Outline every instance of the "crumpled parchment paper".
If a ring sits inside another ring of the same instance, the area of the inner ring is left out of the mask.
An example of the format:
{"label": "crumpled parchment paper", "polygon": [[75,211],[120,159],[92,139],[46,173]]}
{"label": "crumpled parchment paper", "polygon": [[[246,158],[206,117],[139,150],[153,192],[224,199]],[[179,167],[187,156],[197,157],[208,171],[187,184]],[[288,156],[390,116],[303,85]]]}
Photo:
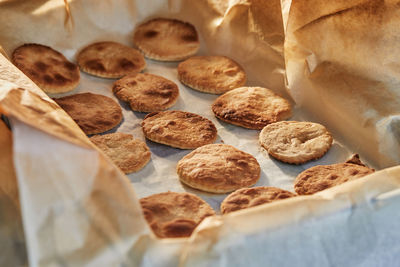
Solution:
{"label": "crumpled parchment paper", "polygon": [[[399,171],[397,167],[378,172],[366,178],[307,197],[300,197],[231,214],[206,219],[189,239],[156,240],[143,219],[137,198],[168,190],[196,192],[217,210],[225,195],[204,194],[179,184],[175,170],[176,162],[188,152],[148,142],[153,159],[142,171],[128,176],[129,180],[98,151],[68,116],[49,98],[4,57],[0,56],[0,109],[10,120],[13,137],[13,157],[18,186],[26,248],[30,265],[35,266],[185,266],[282,265],[286,266],[333,265],[396,262],[395,244],[399,234],[395,207],[399,200]],[[302,170],[314,165],[341,162],[352,152],[358,152],[376,167],[389,166],[399,163],[393,155],[395,134],[387,124],[370,119],[391,113],[393,101],[387,104],[387,90],[381,90],[377,83],[351,87],[356,96],[336,84],[359,84],[360,79],[347,80],[347,76],[356,73],[371,80],[376,80],[375,72],[366,72],[352,61],[345,59],[358,51],[342,49],[343,56],[332,64],[335,53],[336,28],[322,22],[326,19],[350,29],[366,22],[362,15],[348,22],[341,11],[362,5],[361,1],[325,4],[321,1],[294,1],[288,14],[288,1],[194,1],[177,0],[165,1],[78,1],[68,1],[68,10],[63,1],[54,0],[14,1],[0,1],[0,44],[8,56],[17,45],[29,42],[43,43],[60,51],[72,60],[81,47],[96,41],[112,40],[131,45],[132,33],[136,24],[153,17],[172,17],[194,23],[201,37],[201,54],[224,54],[241,63],[248,75],[248,85],[266,86],[295,101],[294,120],[319,120],[334,133],[335,144],[321,160],[298,166],[287,165],[271,159],[258,145],[258,131],[247,130],[223,123],[214,118],[209,106],[217,96],[200,93],[181,85],[176,78],[176,63],[162,63],[148,60],[147,72],[159,74],[176,82],[180,89],[180,99],[173,108],[197,113],[211,119],[217,126],[220,142],[230,144],[254,155],[262,167],[262,175],[257,185],[270,185],[292,190],[293,179]],[[113,97],[111,90],[112,81],[83,74],[78,89],[68,94],[91,91]],[[112,131],[128,132],[144,140],[139,126],[144,114],[132,112],[126,104],[119,102],[123,108],[124,122]],[[9,223],[5,221],[0,225],[11,234]],[[396,82],[395,74],[381,83]],[[339,41],[353,40],[353,34],[348,34]],[[333,37],[328,37],[323,32],[333,30]],[[9,262],[19,260],[10,253]],[[319,25],[317,33],[308,29]],[[332,76],[337,70],[344,76]],[[285,63],[287,70],[287,84],[285,84]],[[22,256],[25,247],[17,250]]]}

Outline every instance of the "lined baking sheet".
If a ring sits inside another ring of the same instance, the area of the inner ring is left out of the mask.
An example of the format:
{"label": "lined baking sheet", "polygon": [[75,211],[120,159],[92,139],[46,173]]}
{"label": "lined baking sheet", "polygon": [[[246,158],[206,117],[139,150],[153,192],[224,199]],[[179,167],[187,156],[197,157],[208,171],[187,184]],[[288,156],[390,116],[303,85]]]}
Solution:
{"label": "lined baking sheet", "polygon": [[[211,109],[211,105],[218,95],[199,92],[188,87],[179,82],[177,74],[177,67],[180,62],[162,62],[146,59],[147,66],[144,72],[162,76],[178,84],[180,96],[176,104],[169,110],[182,110],[198,114],[211,120],[215,125],[218,131],[218,137],[215,143],[223,143],[231,145],[254,156],[261,166],[261,176],[255,186],[273,186],[294,192],[293,183],[296,176],[304,170],[315,165],[339,163],[345,161],[351,154],[349,150],[336,140],[327,154],[318,160],[299,165],[286,164],[269,157],[267,152],[259,145],[258,140],[259,130],[252,130],[222,122],[215,117]],[[100,78],[81,72],[81,78],[80,85],[72,92],[50,96],[57,97],[86,92],[101,94],[113,98],[121,105],[123,112],[123,120],[118,126],[105,133],[120,132],[132,134],[135,138],[145,141],[152,153],[150,162],[141,170],[128,176],[133,185],[136,192],[140,198],[153,194],[167,191],[180,192],[186,191],[198,195],[206,201],[218,212],[221,203],[228,194],[215,194],[203,192],[189,187],[180,183],[176,170],[177,162],[193,150],[181,150],[147,140],[144,136],[141,127],[141,122],[147,113],[132,111],[127,103],[118,100],[112,93],[112,85],[115,79],[108,79]],[[294,106],[293,115],[289,120],[307,120],[306,115]],[[75,61],[75,56],[79,49],[75,50],[60,51],[72,61]],[[259,86],[255,81],[247,81],[247,86]],[[119,42],[129,45],[129,40],[119,40]],[[208,55],[202,48],[198,54]]]}

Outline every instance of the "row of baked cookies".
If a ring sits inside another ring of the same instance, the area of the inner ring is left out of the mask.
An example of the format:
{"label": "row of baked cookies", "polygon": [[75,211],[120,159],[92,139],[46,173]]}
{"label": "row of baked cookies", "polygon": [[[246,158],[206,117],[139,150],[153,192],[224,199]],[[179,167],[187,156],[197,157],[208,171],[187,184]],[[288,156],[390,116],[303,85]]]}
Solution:
{"label": "row of baked cookies", "polygon": [[47,46],[38,44],[26,44],[21,46],[14,50],[12,57],[13,63],[43,90],[48,93],[63,93],[73,90],[79,83],[80,77],[79,68],[83,71],[100,77],[111,78],[120,78],[130,73],[136,73],[141,71],[146,67],[146,63],[142,54],[149,58],[165,61],[172,61],[181,60],[195,54],[198,50],[200,45],[197,33],[195,29],[191,24],[172,19],[157,18],[141,24],[134,31],[133,41],[142,53],[135,49],[115,42],[101,42],[89,45],[81,50],[77,56],[77,65],[69,61],[59,52]]}

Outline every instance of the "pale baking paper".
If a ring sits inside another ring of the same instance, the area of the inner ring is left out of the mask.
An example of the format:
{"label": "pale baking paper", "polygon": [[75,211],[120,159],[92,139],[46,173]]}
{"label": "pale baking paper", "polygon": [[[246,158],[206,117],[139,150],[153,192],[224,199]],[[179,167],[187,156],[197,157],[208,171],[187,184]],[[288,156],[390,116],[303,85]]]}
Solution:
{"label": "pale baking paper", "polygon": [[[304,266],[313,261],[333,265],[339,251],[344,261],[353,255],[321,243],[331,242],[348,246],[352,224],[367,224],[370,217],[379,221],[358,230],[365,239],[361,243],[374,237],[371,231],[383,237],[381,247],[369,246],[359,248],[361,256],[368,252],[379,260],[380,253],[387,251],[395,258],[388,248],[393,242],[386,240],[388,224],[392,226],[385,218],[399,200],[395,189],[399,187],[397,169],[377,173],[367,180],[339,187],[311,197],[304,197],[227,216],[211,218],[205,221],[191,239],[155,240],[142,217],[137,198],[164,191],[189,191],[202,197],[216,209],[226,195],[205,194],[180,185],[175,172],[176,162],[189,152],[147,142],[152,153],[152,160],[142,171],[128,176],[129,180],[95,149],[71,119],[42,92],[5,59],[1,58],[0,86],[0,105],[11,119],[14,141],[14,163],[18,178],[23,221],[29,261],[32,266],[84,265],[91,266],[172,266],[178,265],[229,266],[252,263],[260,265],[270,259],[271,265],[297,263]],[[287,97],[293,96],[300,108],[295,108],[293,120],[310,120],[308,106],[298,98],[305,92],[300,80],[292,87],[290,77],[304,73],[303,68],[292,68],[288,76],[290,91],[286,92],[284,70],[284,26],[288,20],[287,32],[291,31],[291,18],[293,11],[288,14],[288,1],[278,1],[232,1],[222,4],[217,1],[70,1],[68,14],[62,1],[12,1],[0,2],[0,43],[9,56],[18,45],[28,42],[44,43],[60,51],[73,61],[80,48],[95,41],[112,40],[130,45],[134,26],[147,19],[159,16],[177,18],[194,23],[201,37],[201,54],[223,54],[232,57],[242,65],[248,74],[248,84],[268,87]],[[181,85],[176,77],[176,63],[161,63],[148,60],[147,72],[161,75],[176,82],[180,89],[180,98],[173,108],[197,113],[211,119],[217,126],[219,137],[217,141],[233,145],[254,155],[264,170],[257,185],[271,185],[293,191],[293,179],[302,170],[314,165],[343,162],[352,152],[341,144],[353,138],[340,131],[341,124],[330,116],[323,122],[334,132],[336,141],[330,151],[321,160],[299,166],[288,165],[270,159],[257,143],[258,131],[247,130],[220,122],[214,118],[210,106],[216,96],[197,92]],[[113,81],[82,74],[82,80],[78,88],[69,94],[88,91],[113,97],[111,87]],[[123,108],[124,121],[115,131],[131,133],[137,138],[144,139],[139,125],[145,114],[132,112],[126,104],[119,102]],[[335,229],[340,225],[344,231],[323,231],[324,224]],[[380,158],[373,158],[366,154],[370,162],[380,165]],[[312,250],[312,255],[299,262],[300,256]],[[377,149],[370,141],[364,145],[372,150]],[[304,236],[310,236],[310,242],[302,242]],[[290,254],[286,253],[287,247],[295,251]],[[294,240],[290,247],[287,240]],[[287,56],[286,65],[291,65]]]}

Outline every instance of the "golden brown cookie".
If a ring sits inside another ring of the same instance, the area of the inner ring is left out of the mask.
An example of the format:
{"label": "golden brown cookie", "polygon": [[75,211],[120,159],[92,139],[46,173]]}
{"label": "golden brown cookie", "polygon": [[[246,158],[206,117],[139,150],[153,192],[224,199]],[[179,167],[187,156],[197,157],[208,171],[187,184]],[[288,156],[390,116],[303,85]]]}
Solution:
{"label": "golden brown cookie", "polygon": [[295,191],[300,195],[309,195],[340,184],[357,179],[374,172],[374,170],[367,167],[350,163],[338,163],[340,164],[324,165],[320,165],[312,167],[300,173],[296,178],[294,184]]}
{"label": "golden brown cookie", "polygon": [[111,98],[101,95],[89,93],[80,93],[82,94],[77,94],[60,98],[54,99],[57,104],[67,112],[70,116],[87,135],[101,133],[110,130],[119,124],[122,119],[122,111],[120,106]]}
{"label": "golden brown cookie", "polygon": [[268,152],[273,157],[284,162],[295,164],[301,164],[311,160],[317,159],[323,156],[328,151],[332,144],[333,138],[326,128],[320,124],[311,122],[282,121],[280,122],[273,123],[264,127],[259,136],[259,142]]}
{"label": "golden brown cookie", "polygon": [[48,93],[62,93],[71,91],[79,84],[80,74],[78,66],[67,60],[62,54],[47,46],[36,44],[25,44],[15,49],[12,55],[12,60],[15,66],[19,68],[25,74],[44,91]]}
{"label": "golden brown cookie", "polygon": [[192,24],[173,19],[160,18],[156,18],[139,25],[135,30],[133,40],[134,44],[141,50],[146,57],[157,60],[164,61],[176,61],[184,59],[194,54],[198,51],[200,44],[196,30]]}
{"label": "golden brown cookie", "polygon": [[256,159],[251,155],[235,148],[233,146],[222,144],[210,144],[198,148],[193,151],[181,159],[178,163],[177,168],[177,172],[182,183],[194,188],[208,192],[217,193],[224,193],[231,192],[237,189],[251,186],[257,182],[260,176],[260,166]]}
{"label": "golden brown cookie", "polygon": [[147,73],[140,73],[136,74],[128,75],[117,81],[113,84],[113,91],[117,98],[130,104],[131,109],[135,111],[146,112],[155,112],[164,110],[174,105],[178,99],[179,95],[179,90],[177,85],[173,82],[163,77]]}
{"label": "golden brown cookie", "polygon": [[184,84],[198,91],[215,94],[221,94],[244,85],[246,81],[246,74],[240,65],[228,57],[222,56],[194,56],[182,62],[178,66],[178,79]]}
{"label": "golden brown cookie", "polygon": [[272,202],[296,196],[296,194],[279,188],[263,186],[264,187],[243,188],[235,191],[226,197],[221,204],[221,213],[224,214],[229,213],[234,211],[256,206],[263,204]]}
{"label": "golden brown cookie", "polygon": [[215,215],[214,210],[204,201],[195,195],[187,193],[166,192],[164,193],[156,194],[140,199],[141,206],[142,206],[145,218],[153,231],[158,238],[189,237],[197,226],[205,217]]}
{"label": "golden brown cookie", "polygon": [[145,60],[142,54],[137,50],[119,43],[107,41],[109,42],[99,42],[91,44],[80,51],[77,57],[78,64],[81,70],[85,72],[99,77],[108,78],[119,78],[125,75],[142,71],[146,66]]}
{"label": "golden brown cookie", "polygon": [[226,122],[236,125],[251,129],[261,129],[268,124],[286,119],[291,116],[291,107],[289,102],[285,99],[279,96],[269,89],[258,87],[241,87],[227,92],[224,94],[218,97],[212,105],[212,109],[216,117]]}
{"label": "golden brown cookie", "polygon": [[103,135],[96,135],[91,137],[90,140],[99,148],[126,174],[137,171],[143,168],[149,161],[151,157],[151,153],[149,149],[146,144],[142,140],[134,139],[132,135],[128,134],[122,133],[117,132]]}
{"label": "golden brown cookie", "polygon": [[217,130],[214,124],[209,120],[199,115],[192,113],[181,111],[164,111],[162,112],[154,112],[147,115],[142,122],[142,128],[145,136],[150,140],[159,143],[182,149],[193,149],[208,144],[213,143],[217,137]]}

